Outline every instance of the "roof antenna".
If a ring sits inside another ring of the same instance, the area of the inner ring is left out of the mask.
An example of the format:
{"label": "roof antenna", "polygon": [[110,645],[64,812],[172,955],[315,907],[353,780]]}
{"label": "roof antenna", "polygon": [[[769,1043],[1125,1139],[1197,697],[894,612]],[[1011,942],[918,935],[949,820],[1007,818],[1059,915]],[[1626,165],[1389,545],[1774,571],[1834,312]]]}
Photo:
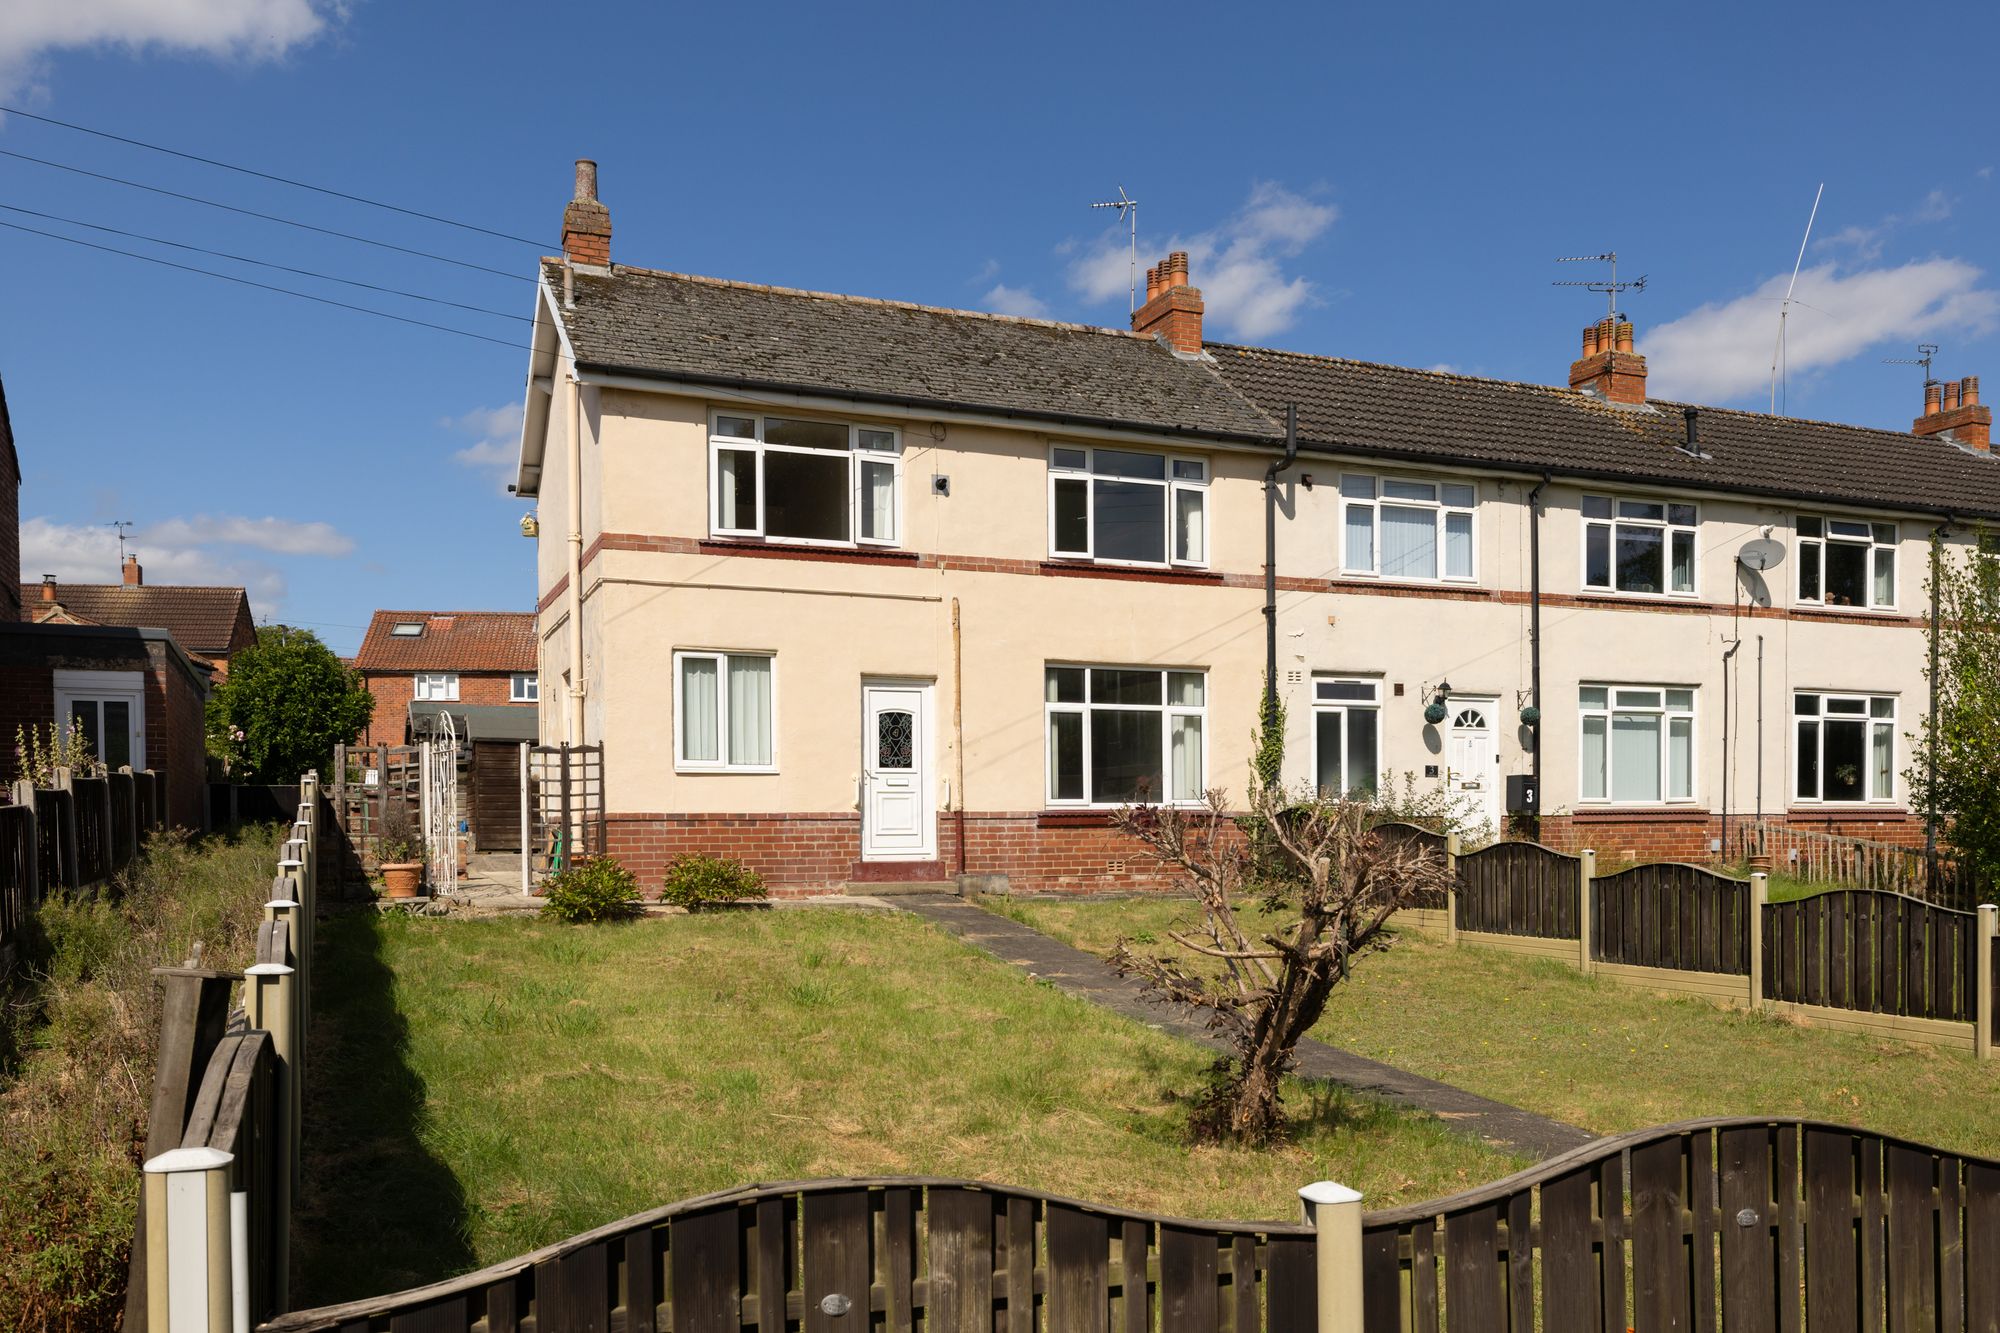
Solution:
{"label": "roof antenna", "polygon": [[1618,316],[1617,297],[1626,290],[1643,291],[1648,279],[1644,274],[1639,279],[1620,282],[1617,278],[1617,252],[1607,252],[1602,254],[1560,257],[1554,261],[1559,263],[1582,262],[1607,262],[1610,266],[1609,280],[1556,280],[1552,285],[1583,288],[1607,295],[1607,314],[1614,318]]}
{"label": "roof antenna", "polygon": [[1824,189],[1823,181],[1818,188],[1795,264],[1794,271],[1784,299],[1781,305],[1780,318],[1771,371],[1771,412],[1775,415],[1778,411],[1781,376],[1780,367],[1782,362],[1784,386],[1788,393],[1788,358],[1787,325],[1789,307],[1794,301],[1793,293]]}
{"label": "roof antenna", "polygon": [[107,522],[106,526],[110,526],[117,530],[120,558],[120,565],[121,571],[125,562],[127,533],[135,524],[128,520]]}
{"label": "roof antenna", "polygon": [[1933,361],[1940,348],[1937,344],[1921,343],[1916,346],[1919,356],[1914,358],[1884,358],[1882,364],[1922,366],[1924,374],[1924,387],[1927,389],[1936,382],[1932,374]]}
{"label": "roof antenna", "polygon": [[1136,221],[1138,201],[1128,197],[1121,184],[1118,188],[1118,200],[1094,202],[1089,205],[1092,209],[1104,209],[1109,208],[1118,210],[1119,220],[1128,222],[1130,233],[1130,310],[1136,313]]}

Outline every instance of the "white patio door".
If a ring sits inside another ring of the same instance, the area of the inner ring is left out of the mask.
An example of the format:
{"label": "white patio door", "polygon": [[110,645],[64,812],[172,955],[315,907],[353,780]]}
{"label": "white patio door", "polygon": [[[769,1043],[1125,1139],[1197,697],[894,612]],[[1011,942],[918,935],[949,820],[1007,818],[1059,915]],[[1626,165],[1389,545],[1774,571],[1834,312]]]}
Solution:
{"label": "white patio door", "polygon": [[1447,755],[1449,791],[1457,801],[1470,803],[1469,816],[1485,821],[1489,831],[1498,832],[1500,820],[1500,790],[1495,723],[1497,704],[1495,700],[1455,697],[1448,701]]}
{"label": "white patio door", "polygon": [[862,855],[866,860],[929,860],[936,855],[934,810],[931,771],[931,685],[912,682],[863,682],[862,786]]}

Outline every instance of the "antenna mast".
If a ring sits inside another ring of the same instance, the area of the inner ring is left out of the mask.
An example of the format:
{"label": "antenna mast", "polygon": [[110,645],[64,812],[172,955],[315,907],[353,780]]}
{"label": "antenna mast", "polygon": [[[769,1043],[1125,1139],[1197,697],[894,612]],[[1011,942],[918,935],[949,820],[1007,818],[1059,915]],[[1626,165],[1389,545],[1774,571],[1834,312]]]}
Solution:
{"label": "antenna mast", "polygon": [[136,524],[128,520],[107,522],[106,526],[110,526],[117,530],[121,572],[125,563],[127,532]]}
{"label": "antenna mast", "polygon": [[1883,364],[1922,366],[1924,374],[1924,387],[1927,389],[1936,382],[1932,374],[1933,361],[1940,348],[1937,344],[1921,343],[1917,345],[1918,356],[1914,358],[1884,358]]}
{"label": "antenna mast", "polygon": [[1823,181],[1818,188],[1785,297],[1781,305],[1780,319],[1771,372],[1771,413],[1777,414],[1781,360],[1784,366],[1786,386],[1788,391],[1787,321],[1796,283],[1824,189]]}
{"label": "antenna mast", "polygon": [[1089,205],[1092,209],[1117,209],[1120,220],[1128,223],[1130,234],[1129,280],[1130,286],[1130,310],[1136,313],[1136,273],[1137,267],[1136,224],[1138,201],[1127,196],[1121,184],[1118,188],[1118,200],[1094,202]]}
{"label": "antenna mast", "polygon": [[1614,318],[1618,316],[1617,297],[1625,291],[1643,291],[1648,279],[1644,274],[1639,279],[1620,282],[1617,278],[1617,252],[1607,252],[1602,254],[1560,257],[1553,262],[1563,263],[1582,262],[1604,262],[1610,265],[1609,280],[1561,280],[1551,283],[1556,286],[1577,287],[1607,295],[1607,314]]}

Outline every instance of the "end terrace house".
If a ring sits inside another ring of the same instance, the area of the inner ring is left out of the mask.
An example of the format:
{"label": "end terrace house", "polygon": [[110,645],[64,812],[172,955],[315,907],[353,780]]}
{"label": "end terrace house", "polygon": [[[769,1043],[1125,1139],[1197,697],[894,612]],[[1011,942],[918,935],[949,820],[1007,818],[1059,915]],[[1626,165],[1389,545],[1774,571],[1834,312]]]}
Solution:
{"label": "end terrace house", "polygon": [[1908,433],[1657,401],[1631,323],[1606,319],[1548,355],[1554,386],[1497,381],[1211,341],[1184,254],[1156,266],[1130,329],[1105,329],[697,277],[615,264],[594,164],[580,163],[561,256],[542,263],[517,489],[539,505],[540,729],[545,743],[603,744],[609,848],[652,882],[672,854],[698,849],[740,857],[781,886],[995,874],[1026,890],[1104,888],[1148,882],[1152,868],[1108,826],[1108,809],[1132,800],[1194,801],[1210,786],[1241,793],[1266,670],[1266,478],[1275,490],[1275,623],[1288,781],[1346,791],[1442,784],[1489,824],[1533,814],[1543,840],[1625,859],[1712,856],[1751,818],[1921,844],[1905,788],[1913,735],[1929,705],[1927,568],[1934,532],[1961,553],[2000,512],[2000,476],[1976,379],[1935,386]]}

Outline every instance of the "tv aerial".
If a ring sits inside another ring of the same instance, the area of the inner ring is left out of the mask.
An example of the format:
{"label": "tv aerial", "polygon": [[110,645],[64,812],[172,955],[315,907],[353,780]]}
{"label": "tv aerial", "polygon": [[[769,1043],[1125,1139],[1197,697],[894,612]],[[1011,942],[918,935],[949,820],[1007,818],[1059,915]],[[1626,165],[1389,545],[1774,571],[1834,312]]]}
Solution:
{"label": "tv aerial", "polygon": [[1781,305],[1780,318],[1771,369],[1770,392],[1770,411],[1775,415],[1778,409],[1781,378],[1781,363],[1783,368],[1783,381],[1788,392],[1788,352],[1787,329],[1789,309],[1795,302],[1794,293],[1798,276],[1825,187],[1823,181],[1818,187],[1795,263],[1794,271]]}
{"label": "tv aerial", "polygon": [[1094,202],[1089,205],[1092,209],[1117,209],[1119,220],[1128,223],[1130,235],[1130,295],[1130,309],[1136,312],[1136,224],[1138,201],[1127,196],[1121,184],[1118,188],[1118,198],[1114,200]]}
{"label": "tv aerial", "polygon": [[1609,264],[1609,277],[1605,279],[1575,280],[1556,280],[1551,285],[1567,287],[1578,287],[1607,296],[1607,314],[1615,319],[1619,313],[1617,308],[1619,295],[1627,291],[1644,291],[1648,280],[1646,275],[1621,282],[1617,277],[1617,252],[1607,252],[1602,254],[1560,257],[1553,261],[1559,263],[1600,262]]}
{"label": "tv aerial", "polygon": [[1932,373],[1933,360],[1940,349],[1938,344],[1922,343],[1917,345],[1918,356],[1914,358],[1884,358],[1882,364],[1922,366],[1924,374],[1924,384],[1926,388],[1936,382]]}
{"label": "tv aerial", "polygon": [[104,526],[111,526],[116,530],[119,546],[121,570],[125,561],[127,537],[128,531],[135,526],[134,521],[124,520],[107,522]]}

